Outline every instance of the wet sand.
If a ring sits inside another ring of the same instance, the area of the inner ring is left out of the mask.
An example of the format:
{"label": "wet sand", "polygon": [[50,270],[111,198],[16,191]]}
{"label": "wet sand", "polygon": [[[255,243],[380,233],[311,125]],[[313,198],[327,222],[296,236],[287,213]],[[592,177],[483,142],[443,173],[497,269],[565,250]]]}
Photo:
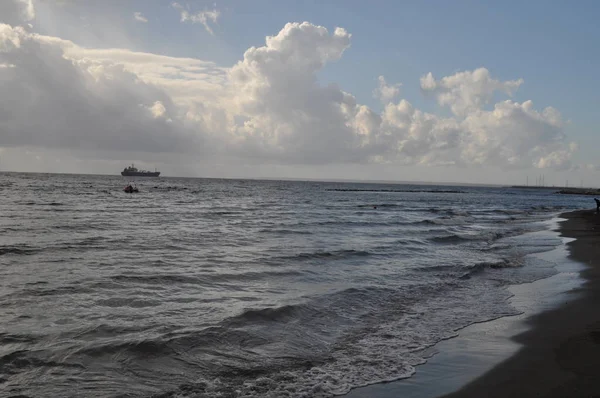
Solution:
{"label": "wet sand", "polygon": [[459,337],[438,343],[432,350],[433,357],[424,365],[418,367],[416,375],[408,379],[360,388],[348,393],[347,398],[374,397],[378,398],[493,397],[600,397],[600,216],[591,211],[579,211],[563,214],[559,229],[561,236],[569,240],[566,246],[541,256],[556,256],[558,275],[530,283],[509,287],[514,296],[510,303],[521,311],[522,315],[503,318],[470,326],[459,331]]}
{"label": "wet sand", "polygon": [[563,236],[577,239],[568,244],[571,258],[587,265],[580,273],[585,281],[571,301],[566,302],[557,308],[537,315],[528,320],[531,329],[515,337],[515,341],[524,346],[517,353],[482,376],[471,382],[456,392],[445,396],[449,398],[478,397],[593,397],[600,396],[600,216],[591,211],[579,211],[563,214],[567,221],[561,223],[560,232]]}

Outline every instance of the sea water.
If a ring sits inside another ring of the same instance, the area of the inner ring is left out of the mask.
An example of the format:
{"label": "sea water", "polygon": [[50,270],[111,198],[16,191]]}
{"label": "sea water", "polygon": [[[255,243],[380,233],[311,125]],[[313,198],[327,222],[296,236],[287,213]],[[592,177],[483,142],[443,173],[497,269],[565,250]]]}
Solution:
{"label": "sea water", "polygon": [[589,197],[554,194],[553,190],[488,187],[166,178],[136,180],[140,193],[128,195],[121,190],[128,182],[120,177],[0,173],[0,394],[42,397],[70,396],[259,397],[326,397],[343,394],[352,388],[411,376],[428,355],[428,347],[456,335],[457,330],[469,324],[518,313],[509,301],[508,285],[536,280],[556,274],[556,263],[531,254],[549,251],[563,243],[552,234],[530,234],[548,228],[548,220],[565,210],[594,207]]}

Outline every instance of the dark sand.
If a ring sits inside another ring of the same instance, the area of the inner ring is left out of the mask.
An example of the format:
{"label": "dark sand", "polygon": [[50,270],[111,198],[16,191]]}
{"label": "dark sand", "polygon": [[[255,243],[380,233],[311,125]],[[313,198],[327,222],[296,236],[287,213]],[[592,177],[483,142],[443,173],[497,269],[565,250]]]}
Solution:
{"label": "dark sand", "polygon": [[581,273],[585,281],[573,298],[557,308],[534,316],[527,321],[531,329],[512,338],[523,346],[517,353],[454,393],[444,396],[454,398],[471,397],[475,398],[490,397],[600,397],[600,216],[591,211],[579,211],[563,214],[567,221],[561,223],[560,232],[563,237],[577,238],[568,244],[571,258],[587,265]]}

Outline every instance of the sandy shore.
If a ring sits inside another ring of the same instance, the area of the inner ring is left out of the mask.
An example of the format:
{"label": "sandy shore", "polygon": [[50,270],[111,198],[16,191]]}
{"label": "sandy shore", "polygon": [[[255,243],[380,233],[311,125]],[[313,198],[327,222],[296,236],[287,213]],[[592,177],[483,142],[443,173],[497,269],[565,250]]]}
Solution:
{"label": "sandy shore", "polygon": [[553,256],[560,261],[557,275],[531,283],[509,287],[514,296],[510,303],[524,313],[520,316],[503,318],[470,326],[460,331],[459,337],[441,342],[433,350],[437,353],[424,365],[419,367],[415,376],[400,381],[369,386],[353,390],[346,398],[375,397],[379,398],[492,397],[600,397],[600,216],[591,211],[579,211],[563,214],[559,229],[561,236],[576,239],[554,251],[543,254],[551,261]]}
{"label": "sandy shore", "polygon": [[587,265],[581,274],[585,280],[574,300],[569,301],[557,308],[537,315],[528,320],[532,328],[513,339],[524,346],[516,354],[456,392],[445,396],[454,398],[463,397],[591,397],[600,396],[600,216],[591,211],[579,211],[563,214],[567,221],[561,223],[560,232],[563,236],[577,239],[568,244],[571,258]]}

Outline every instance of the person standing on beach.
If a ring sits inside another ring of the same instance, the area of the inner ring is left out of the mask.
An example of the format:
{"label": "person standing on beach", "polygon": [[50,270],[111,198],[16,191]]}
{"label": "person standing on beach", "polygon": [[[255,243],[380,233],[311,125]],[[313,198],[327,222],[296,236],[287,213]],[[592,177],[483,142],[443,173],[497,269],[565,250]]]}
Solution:
{"label": "person standing on beach", "polygon": [[594,199],[596,203],[597,208],[596,211],[598,214],[600,211],[600,200],[599,200],[596,198],[594,198]]}

